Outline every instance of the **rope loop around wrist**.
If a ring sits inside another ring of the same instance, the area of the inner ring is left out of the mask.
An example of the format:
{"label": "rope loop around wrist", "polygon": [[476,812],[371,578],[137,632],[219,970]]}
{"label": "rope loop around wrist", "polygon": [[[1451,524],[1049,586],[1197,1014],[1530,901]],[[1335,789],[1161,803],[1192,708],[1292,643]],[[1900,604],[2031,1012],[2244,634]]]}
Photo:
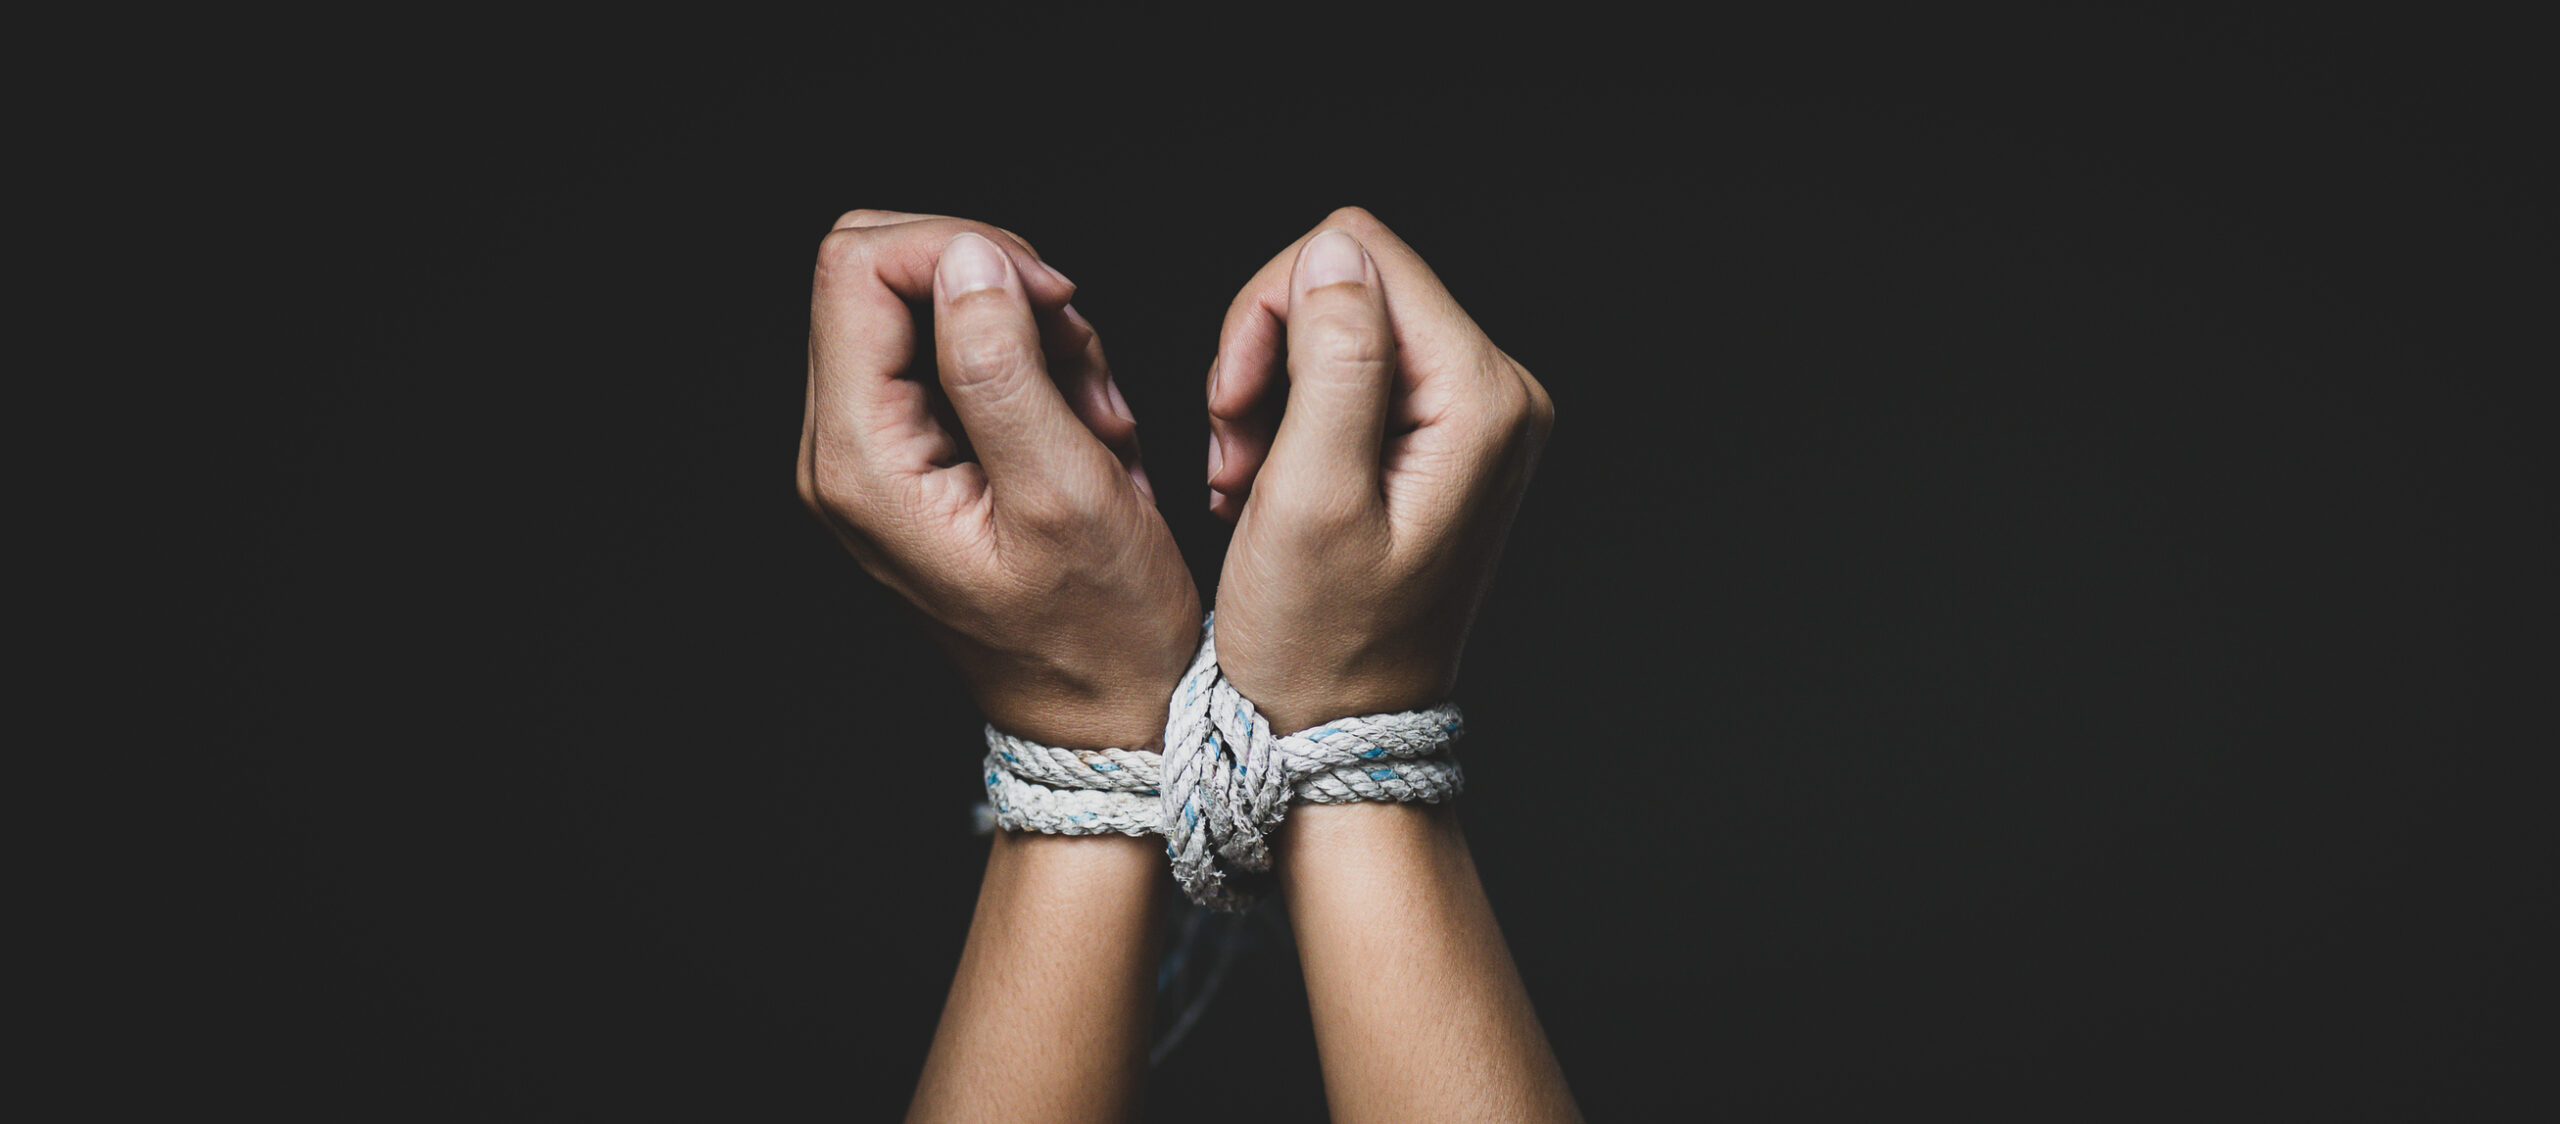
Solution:
{"label": "rope loop around wrist", "polygon": [[1463,790],[1464,774],[1448,749],[1464,732],[1463,717],[1455,705],[1337,719],[1296,733],[1276,735],[1258,710],[1225,678],[1216,661],[1213,612],[1204,619],[1200,649],[1170,698],[1163,753],[1121,749],[1077,750],[1046,746],[988,727],[984,782],[997,827],[1057,834],[1162,834],[1176,880],[1193,901],[1225,911],[1242,911],[1260,895],[1256,877],[1272,868],[1266,833],[1284,817],[1290,803],[1445,802]]}

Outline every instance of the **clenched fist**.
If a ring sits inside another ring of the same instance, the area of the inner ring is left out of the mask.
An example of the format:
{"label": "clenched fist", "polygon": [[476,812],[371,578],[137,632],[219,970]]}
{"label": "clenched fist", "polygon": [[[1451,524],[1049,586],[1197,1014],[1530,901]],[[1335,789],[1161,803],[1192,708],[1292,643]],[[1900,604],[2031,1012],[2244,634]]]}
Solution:
{"label": "clenched fist", "polygon": [[1367,212],[1346,207],[1266,264],[1231,304],[1209,380],[1212,508],[1237,523],[1217,593],[1217,650],[1226,676],[1281,731],[1295,731],[1332,717],[1408,709],[1445,700],[1455,682],[1461,648],[1515,508],[1553,421],[1553,405],[1539,381],[1485,337],[1415,252]]}
{"label": "clenched fist", "polygon": [[1113,382],[1095,330],[1066,303],[1074,287],[1018,237],[995,227],[939,216],[856,210],[822,242],[813,285],[807,402],[798,466],[800,496],[873,576],[904,597],[957,667],[989,722],[1011,733],[1065,747],[1152,747],[1160,741],[1168,697],[1199,639],[1200,602],[1139,465],[1135,420]]}

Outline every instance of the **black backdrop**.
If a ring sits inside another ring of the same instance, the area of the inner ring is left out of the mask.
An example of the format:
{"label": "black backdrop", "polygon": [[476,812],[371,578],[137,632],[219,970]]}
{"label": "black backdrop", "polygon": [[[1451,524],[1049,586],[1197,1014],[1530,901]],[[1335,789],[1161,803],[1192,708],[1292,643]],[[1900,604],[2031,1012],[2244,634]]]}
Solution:
{"label": "black backdrop", "polygon": [[[904,1103],[963,934],[984,844],[965,833],[977,721],[953,680],[791,494],[810,255],[834,214],[857,205],[962,214],[1019,229],[1074,278],[1114,357],[1176,534],[1206,584],[1224,539],[1203,508],[1199,385],[1227,297],[1264,259],[1340,203],[1368,205],[1421,251],[1490,333],[1552,388],[1561,417],[1467,660],[1469,823],[1497,906],[1558,1050],[1595,1118],[1855,1118],[1923,1106],[2001,1117],[2475,1115],[2548,1080],[2554,896],[2544,793],[2525,772],[2546,751],[2553,512],[2527,391],[2552,376],[2550,81],[2518,26],[2112,16],[1636,25],[1577,8],[1528,23],[1378,26],[1361,12],[1293,10],[1206,29],[1181,12],[921,20],[851,7],[808,25],[334,28],[327,49],[242,57],[206,103],[175,89],[173,164],[201,171],[233,274],[184,273],[239,304],[234,362],[174,399],[201,422],[214,502],[164,511],[194,550],[174,704],[199,716],[184,842],[159,858],[173,912],[146,1031],[169,1088],[298,1117],[885,1118]],[[1293,962],[1266,944],[1154,1088],[1159,1118],[1306,1119],[1322,1111]]]}

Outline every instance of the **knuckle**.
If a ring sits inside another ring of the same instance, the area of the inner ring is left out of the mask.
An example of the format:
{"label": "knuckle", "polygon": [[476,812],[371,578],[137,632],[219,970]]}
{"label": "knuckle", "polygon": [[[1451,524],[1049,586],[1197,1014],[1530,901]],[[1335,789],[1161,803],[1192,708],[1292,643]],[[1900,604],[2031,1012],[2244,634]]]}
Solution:
{"label": "knuckle", "polygon": [[1542,442],[1553,432],[1556,414],[1552,400],[1543,389],[1532,382],[1533,393],[1529,413],[1529,433],[1535,440]]}
{"label": "knuckle", "polygon": [[837,283],[867,271],[870,257],[870,239],[867,231],[859,228],[845,228],[832,231],[821,239],[817,259],[817,280],[821,287]]}
{"label": "knuckle", "polygon": [[856,453],[836,434],[822,430],[813,436],[811,456],[805,459],[798,473],[798,487],[803,503],[816,515],[856,521],[864,508],[863,498],[853,482],[853,474],[848,468],[855,463]]}
{"label": "knuckle", "polygon": [[814,514],[824,514],[821,499],[810,467],[804,459],[798,464],[795,474],[795,489],[802,506]]}
{"label": "knuckle", "polygon": [[1087,429],[1118,457],[1124,451],[1134,451],[1138,427],[1134,421],[1121,418],[1106,407],[1097,409],[1088,407],[1080,411],[1080,420],[1084,422]]}
{"label": "knuckle", "polygon": [[1473,411],[1473,420],[1462,430],[1472,438],[1471,443],[1483,449],[1496,449],[1539,439],[1543,434],[1545,424],[1536,397],[1522,384],[1514,382],[1490,394],[1479,408]]}
{"label": "knuckle", "polygon": [[864,506],[858,492],[841,482],[823,476],[803,484],[803,503],[816,515],[857,525],[861,523]]}
{"label": "knuckle", "polygon": [[1346,205],[1335,209],[1326,218],[1323,227],[1343,227],[1355,231],[1380,231],[1385,229],[1384,224],[1371,212],[1362,206]]}
{"label": "knuckle", "polygon": [[1516,414],[1505,428],[1506,444],[1517,444],[1525,442],[1534,445],[1543,441],[1551,425],[1533,409],[1524,409]]}
{"label": "knuckle", "polygon": [[1053,544],[1078,543],[1091,533],[1095,524],[1095,506],[1072,489],[1052,485],[1023,491],[1012,497],[1013,523],[1023,532]]}
{"label": "knuckle", "polygon": [[1220,386],[1214,377],[1209,387],[1210,393],[1207,400],[1207,412],[1214,426],[1220,423],[1241,424],[1254,417],[1257,411],[1266,408],[1266,403],[1259,397],[1248,398],[1232,395],[1221,396],[1217,392]]}
{"label": "knuckle", "polygon": [[1514,361],[1506,361],[1524,393],[1524,421],[1533,436],[1543,439],[1552,429],[1555,418],[1555,408],[1551,395],[1537,378]]}

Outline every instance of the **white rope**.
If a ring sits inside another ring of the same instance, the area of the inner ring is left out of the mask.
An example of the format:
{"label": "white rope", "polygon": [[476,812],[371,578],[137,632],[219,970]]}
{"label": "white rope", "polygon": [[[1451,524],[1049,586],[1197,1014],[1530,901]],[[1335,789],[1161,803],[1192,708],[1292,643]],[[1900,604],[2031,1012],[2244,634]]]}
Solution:
{"label": "white rope", "polygon": [[1445,802],[1461,792],[1464,774],[1446,750],[1464,731],[1456,706],[1338,719],[1294,734],[1276,735],[1255,708],[1225,679],[1216,662],[1213,614],[1208,616],[1195,659],[1171,697],[1163,754],[1119,749],[1071,750],[1041,745],[988,727],[985,784],[998,827],[1056,834],[1163,834],[1176,879],[1193,901],[1223,910],[1242,910],[1260,895],[1230,879],[1268,872],[1272,863],[1265,836],[1285,815],[1289,802]]}

